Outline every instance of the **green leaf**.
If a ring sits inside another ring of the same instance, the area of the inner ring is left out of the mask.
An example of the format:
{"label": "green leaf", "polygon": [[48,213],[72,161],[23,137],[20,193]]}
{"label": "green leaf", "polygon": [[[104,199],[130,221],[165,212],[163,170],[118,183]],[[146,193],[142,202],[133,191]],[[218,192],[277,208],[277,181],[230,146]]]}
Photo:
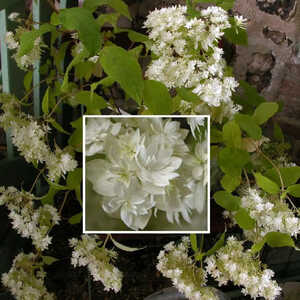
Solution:
{"label": "green leaf", "polygon": [[284,135],[279,125],[277,124],[279,123],[274,122],[273,133],[273,135],[276,141],[277,140],[279,142],[283,143],[284,141]]}
{"label": "green leaf", "polygon": [[82,212],[78,213],[74,215],[68,220],[71,225],[72,223],[72,225],[80,223],[82,218]]}
{"label": "green leaf", "polygon": [[101,48],[103,41],[102,35],[101,35],[99,26],[95,20],[91,11],[87,9],[79,7],[75,7],[71,8],[60,10],[59,15],[59,20],[67,30],[74,30],[78,31],[80,41],[84,44],[90,55],[95,55]]}
{"label": "green leaf", "polygon": [[235,1],[236,0],[215,0],[216,4],[216,5],[221,7],[225,10],[228,10],[233,8]]}
{"label": "green leaf", "polygon": [[93,71],[95,67],[95,65],[94,63],[89,61],[84,61],[86,62],[81,62],[76,65],[75,68],[75,75],[76,79],[82,79],[84,78],[87,82],[91,78]]}
{"label": "green leaf", "polygon": [[68,173],[67,179],[66,182],[68,186],[70,189],[74,189],[79,186],[80,186],[82,179],[82,168],[76,168],[76,169]]}
{"label": "green leaf", "polygon": [[59,190],[54,187],[50,185],[49,188],[49,189],[46,195],[45,195],[41,198],[41,202],[43,205],[47,204],[51,204],[51,206],[54,202],[54,198],[57,193]]}
{"label": "green leaf", "polygon": [[195,234],[190,234],[190,239],[192,250],[196,253],[198,251],[197,240],[197,235]]}
{"label": "green leaf", "polygon": [[49,112],[49,97],[50,87],[48,87],[44,95],[42,102],[42,112],[45,114],[43,115],[47,115]]}
{"label": "green leaf", "polygon": [[[66,52],[71,42],[72,41],[67,41],[60,44],[58,51],[56,51],[53,53],[53,57],[54,61],[56,67],[60,73],[63,73],[64,63],[63,64],[64,59],[66,56]],[[56,50],[57,49],[53,47],[51,48]]]}
{"label": "green leaf", "polygon": [[68,144],[74,148],[77,152],[82,152],[82,141],[83,137],[82,130],[83,132],[82,120],[82,116],[75,121],[71,122],[72,127],[76,129],[72,134],[69,139],[68,142]]}
{"label": "green leaf", "polygon": [[107,108],[107,103],[104,99],[104,98],[94,93],[87,91],[83,91],[76,93],[73,98],[73,101],[79,104],[84,105],[85,105],[87,109],[86,114],[94,115],[99,114],[100,114],[100,110],[105,108],[106,106]]}
{"label": "green leaf", "polygon": [[33,78],[33,71],[29,71],[25,74],[24,79],[24,83],[25,91],[29,91],[31,87]]}
{"label": "green leaf", "polygon": [[136,58],[135,59],[132,55],[122,48],[117,46],[108,46],[103,49],[100,54],[100,62],[103,68],[107,75],[115,81],[117,81],[127,94],[135,100],[138,104],[142,103],[143,92],[144,88],[144,83],[141,68]]}
{"label": "green leaf", "polygon": [[266,243],[265,239],[262,239],[260,242],[253,244],[251,248],[251,252],[254,254],[261,251],[261,250],[265,244]]}
{"label": "green leaf", "polygon": [[229,192],[233,192],[241,183],[241,176],[234,176],[230,174],[225,174],[221,181],[221,184],[224,189]]}
{"label": "green leaf", "polygon": [[128,32],[128,37],[132,42],[143,43],[146,47],[148,50],[152,46],[152,42],[147,35],[142,34],[132,30],[128,29],[125,30]]}
{"label": "green leaf", "polygon": [[60,132],[65,134],[70,135],[70,133],[63,129],[63,128],[55,119],[51,118],[46,120],[48,121],[46,122],[49,122],[54,128]]}
{"label": "green leaf", "polygon": [[223,133],[219,130],[215,128],[211,128],[210,135],[210,142],[213,143],[221,143],[223,140]]}
{"label": "green leaf", "polygon": [[225,240],[225,231],[221,236],[219,240],[216,242],[214,246],[205,253],[205,256],[209,256],[214,254],[217,251],[224,246]]}
{"label": "green leaf", "polygon": [[262,132],[261,128],[257,125],[253,117],[252,117],[248,115],[240,114],[236,114],[235,116],[235,120],[239,125],[248,135],[254,139],[259,140],[262,136]]}
{"label": "green leaf", "polygon": [[[299,180],[300,176],[300,167],[298,166],[294,166],[296,167],[289,167],[279,168],[280,173],[283,180],[284,186],[286,187],[294,184]],[[273,168],[265,172],[264,175],[270,179],[275,182],[279,185],[281,185],[281,183],[278,172]]]}
{"label": "green leaf", "polygon": [[192,92],[193,89],[183,88],[176,88],[176,91],[177,93],[182,99],[183,100],[194,103],[199,103],[200,101],[200,97]]}
{"label": "green leaf", "polygon": [[213,196],[217,204],[229,211],[235,211],[239,209],[241,200],[239,197],[231,195],[231,194],[226,191],[218,191]]}
{"label": "green leaf", "polygon": [[104,24],[108,23],[112,25],[114,29],[117,27],[117,22],[119,18],[120,17],[118,13],[111,13],[109,14],[101,14],[96,20],[98,25],[102,28],[104,25]]}
{"label": "green leaf", "polygon": [[225,147],[227,148],[222,149],[219,153],[218,159],[219,165],[223,172],[226,173],[230,174],[233,176],[237,176],[241,174],[241,171],[244,166],[249,162],[250,158],[250,156],[248,152],[244,150],[235,148]]}
{"label": "green leaf", "polygon": [[240,208],[237,212],[234,217],[237,223],[242,229],[247,230],[252,230],[255,226],[255,220],[251,218],[246,209],[242,208]]}
{"label": "green leaf", "polygon": [[44,264],[49,265],[53,264],[54,262],[58,261],[58,259],[54,257],[50,256],[44,256],[43,254],[42,259]]}
{"label": "green leaf", "polygon": [[124,1],[120,0],[85,0],[83,4],[83,7],[90,10],[94,11],[97,7],[105,5],[107,5],[111,7],[116,11],[131,20],[132,20],[132,17],[130,15],[129,10],[127,5]]}
{"label": "green leaf", "polygon": [[154,114],[167,115],[172,113],[172,109],[173,107],[172,103],[172,99],[166,86],[160,82],[153,80],[145,80],[144,83],[144,104],[149,108],[150,112]]}
{"label": "green leaf", "polygon": [[256,173],[254,174],[255,176],[257,185],[265,191],[270,194],[275,194],[279,193],[280,189],[278,185],[274,182],[268,178],[264,176],[260,173]]}
{"label": "green leaf", "polygon": [[244,93],[243,94],[241,98],[242,98],[242,102],[238,104],[246,103],[250,106],[255,108],[262,103],[264,103],[266,100],[257,92],[256,88],[252,86],[248,83],[245,81],[241,80],[239,83],[242,88]]}
{"label": "green leaf", "polygon": [[278,110],[279,106],[277,103],[273,102],[264,102],[266,103],[261,103],[256,109],[253,116],[257,124],[260,125],[264,123],[274,115]]}
{"label": "green leaf", "polygon": [[139,45],[139,46],[133,48],[128,51],[128,53],[129,53],[134,56],[137,60],[140,57],[141,53],[143,50],[143,45]]}
{"label": "green leaf", "polygon": [[242,143],[241,132],[239,125],[234,121],[228,121],[223,127],[223,140],[226,145],[226,146],[236,148],[241,148]]}
{"label": "green leaf", "polygon": [[34,47],[34,43],[36,39],[44,34],[53,30],[55,30],[55,27],[49,24],[42,24],[39,29],[29,31],[25,31],[21,34],[20,39],[20,47],[18,52],[18,56],[21,57],[29,53]]}
{"label": "green leaf", "polygon": [[287,246],[291,247],[295,247],[295,244],[292,238],[288,234],[277,232],[270,232],[266,234],[264,238],[267,244],[271,247],[283,247]]}
{"label": "green leaf", "polygon": [[291,195],[295,197],[300,198],[300,184],[294,184],[296,185],[292,185],[287,188],[287,192]]}
{"label": "green leaf", "polygon": [[67,186],[61,185],[55,182],[50,181],[47,177],[44,176],[45,181],[46,180],[50,187],[54,188],[52,189],[61,190],[69,190],[69,187]]}
{"label": "green leaf", "polygon": [[113,239],[111,235],[110,236],[110,237],[114,245],[118,248],[124,251],[131,252],[133,252],[144,249],[146,247],[140,248],[135,248],[126,246],[120,243]]}
{"label": "green leaf", "polygon": [[85,48],[78,54],[80,55],[76,55],[73,59],[68,65],[64,75],[64,79],[61,87],[61,91],[64,92],[68,92],[69,86],[69,73],[73,67],[80,63],[81,62],[86,58],[89,56],[88,52]]}

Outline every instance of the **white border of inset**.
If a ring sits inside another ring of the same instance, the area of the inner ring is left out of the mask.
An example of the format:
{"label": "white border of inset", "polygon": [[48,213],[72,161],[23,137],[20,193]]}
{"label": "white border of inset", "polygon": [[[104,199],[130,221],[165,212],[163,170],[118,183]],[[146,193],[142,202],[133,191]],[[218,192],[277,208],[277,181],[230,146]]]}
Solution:
{"label": "white border of inset", "polygon": [[[110,233],[115,234],[188,234],[193,233],[206,234],[210,234],[210,209],[211,211],[210,202],[210,115],[131,115],[83,115],[83,140],[82,144],[83,162],[83,217],[83,234],[108,234]],[[85,218],[86,216],[85,211],[86,207],[85,203],[86,199],[86,188],[85,184],[86,180],[85,175],[86,160],[85,155],[85,136],[86,118],[190,118],[192,117],[203,117],[208,119],[207,125],[207,130],[208,138],[207,136],[208,148],[208,156],[207,163],[208,173],[207,196],[207,231],[152,231],[145,231],[141,230],[137,231],[95,231],[85,230]]]}

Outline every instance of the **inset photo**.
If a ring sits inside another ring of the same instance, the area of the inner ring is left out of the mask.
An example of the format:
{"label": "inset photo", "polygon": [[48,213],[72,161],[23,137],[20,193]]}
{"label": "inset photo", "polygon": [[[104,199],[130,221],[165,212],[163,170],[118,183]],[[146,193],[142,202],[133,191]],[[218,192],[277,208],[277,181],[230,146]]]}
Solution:
{"label": "inset photo", "polygon": [[88,116],[84,116],[83,136],[84,140],[83,159],[84,184],[83,189],[83,233],[132,233],[138,231],[146,233],[182,233],[186,232],[209,233],[209,219],[210,209],[209,205],[210,167],[209,129],[210,120],[209,116],[134,116],[130,115],[112,116]]}

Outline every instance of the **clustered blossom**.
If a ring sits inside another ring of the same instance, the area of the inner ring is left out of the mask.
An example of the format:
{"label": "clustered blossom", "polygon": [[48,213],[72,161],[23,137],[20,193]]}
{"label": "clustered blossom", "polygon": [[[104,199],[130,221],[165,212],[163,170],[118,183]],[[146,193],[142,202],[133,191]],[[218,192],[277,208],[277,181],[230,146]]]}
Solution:
{"label": "clustered blossom", "polygon": [[211,255],[205,259],[206,265],[206,272],[212,276],[219,284],[219,286],[226,285],[230,281],[239,286],[243,286],[242,293],[246,295],[250,295],[254,300],[259,297],[263,297],[267,300],[274,300],[280,294],[281,290],[276,281],[272,280],[274,273],[271,269],[263,269],[259,260],[260,259],[254,257],[250,250],[244,250],[242,241],[239,241],[232,236],[228,238],[226,245],[218,250],[215,255]]}
{"label": "clustered blossom", "polygon": [[292,236],[296,237],[300,232],[300,220],[289,207],[286,203],[278,198],[273,198],[269,196],[265,195],[261,196],[263,194],[258,190],[253,188],[249,188],[241,199],[241,206],[246,209],[251,217],[255,220],[257,224],[257,228],[252,231],[245,231],[246,236],[252,240],[258,235],[262,238],[269,232],[277,232],[286,233]]}
{"label": "clustered blossom", "polygon": [[207,174],[207,142],[206,137],[196,143],[194,154],[185,142],[189,130],[180,128],[180,122],[169,119],[155,118],[88,118],[86,126],[86,155],[104,154],[104,158],[91,159],[86,164],[86,177],[93,185],[93,189],[102,196],[102,207],[105,212],[115,217],[117,216],[130,228],[136,230],[145,228],[151,216],[153,211],[160,210],[165,212],[169,222],[180,222],[180,214],[186,222],[190,222],[190,214],[195,209],[201,214],[206,198]]}
{"label": "clustered blossom", "polygon": [[89,271],[92,276],[94,281],[101,281],[105,287],[104,290],[107,291],[112,290],[116,293],[120,291],[122,284],[123,273],[120,270],[110,263],[117,258],[117,254],[115,251],[107,249],[104,246],[100,247],[98,245],[95,237],[87,235],[82,235],[81,240],[74,238],[70,239],[69,242],[72,248],[74,248],[72,253],[71,264],[75,267],[87,266]]}
{"label": "clustered blossom", "polygon": [[[21,55],[20,49],[20,44],[19,40],[21,36],[26,30],[22,27],[18,27],[15,34],[9,30],[6,34],[5,41],[7,45],[8,49],[15,50],[16,52],[13,56],[16,61],[17,64],[20,69],[26,70],[30,67],[34,66],[35,63],[40,60],[41,55],[42,51],[41,49],[45,46],[42,41],[41,37],[37,37],[34,42],[33,44],[33,48],[27,54],[23,55]],[[11,14],[10,16],[12,21],[17,21],[18,19],[18,15],[16,14]]]}
{"label": "clustered blossom", "polygon": [[158,260],[157,269],[166,277],[171,279],[174,286],[181,292],[190,300],[214,300],[218,299],[214,292],[212,288],[206,286],[206,274],[204,270],[196,266],[192,258],[188,256],[188,251],[190,247],[189,237],[184,237],[181,242],[176,246],[174,242],[171,242],[164,247],[164,250],[161,250],[158,256]]}
{"label": "clustered blossom", "polygon": [[35,197],[34,195],[25,191],[20,191],[11,186],[7,188],[0,186],[0,205],[6,205],[10,212],[9,217],[12,221],[12,226],[22,237],[31,238],[34,246],[41,251],[46,250],[51,243],[52,238],[48,234],[51,228],[59,223],[60,217],[55,207],[47,204],[35,209],[35,202],[34,204]]}
{"label": "clustered blossom", "polygon": [[[200,11],[200,17],[196,17],[189,20],[186,14],[187,10],[187,6],[174,6],[168,8],[156,9],[149,14],[145,22],[145,26],[149,31],[149,38],[154,42],[150,49],[156,57],[149,66],[146,72],[146,76],[151,79],[163,82],[169,88],[190,88],[195,94],[199,96],[199,103],[192,103],[182,99],[180,111],[184,113],[211,113],[217,119],[221,120],[224,116],[230,117],[241,108],[233,104],[231,97],[238,84],[234,78],[226,75],[226,63],[222,56],[224,50],[217,45],[224,34],[224,30],[231,27],[228,15],[226,11],[219,7],[209,7]],[[235,20],[236,26],[244,26],[244,19],[238,16]]]}
{"label": "clustered blossom", "polygon": [[23,300],[27,299],[36,300],[54,300],[55,296],[47,291],[46,287],[44,285],[44,280],[46,275],[41,265],[36,262],[37,256],[32,253],[28,254],[20,253],[14,259],[13,264],[9,272],[2,275],[2,284],[9,289],[12,295],[17,299]]}
{"label": "clustered blossom", "polygon": [[45,163],[48,170],[48,177],[52,182],[69,172],[74,170],[77,166],[77,162],[68,151],[61,150],[57,146],[54,153],[46,143],[47,134],[50,132],[50,127],[43,123],[39,124],[32,116],[19,112],[19,105],[15,98],[11,96],[3,94],[0,100],[2,103],[1,109],[5,112],[0,117],[0,123],[5,130],[10,129],[13,144],[16,146],[20,153],[28,163],[34,162]]}

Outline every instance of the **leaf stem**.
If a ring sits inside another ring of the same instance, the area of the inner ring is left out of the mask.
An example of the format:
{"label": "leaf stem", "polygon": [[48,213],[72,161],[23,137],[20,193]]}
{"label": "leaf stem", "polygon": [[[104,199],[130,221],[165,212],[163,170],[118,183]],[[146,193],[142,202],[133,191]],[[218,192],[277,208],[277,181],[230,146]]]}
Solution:
{"label": "leaf stem", "polygon": [[260,154],[272,165],[277,172],[279,176],[281,185],[281,191],[284,192],[284,184],[281,173],[279,169],[270,158],[266,155],[258,148],[259,149],[257,149]]}

